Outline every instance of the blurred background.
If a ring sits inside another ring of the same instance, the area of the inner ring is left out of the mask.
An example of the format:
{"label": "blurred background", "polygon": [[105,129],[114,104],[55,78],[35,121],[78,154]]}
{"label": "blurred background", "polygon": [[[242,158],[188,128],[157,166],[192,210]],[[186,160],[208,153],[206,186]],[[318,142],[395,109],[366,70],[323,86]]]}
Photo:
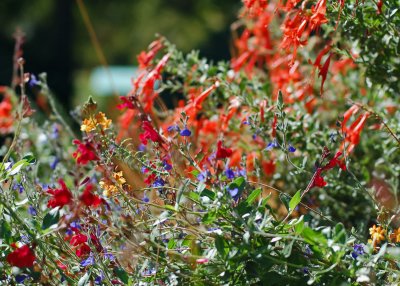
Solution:
{"label": "blurred background", "polygon": [[137,64],[136,55],[142,50],[146,49],[157,33],[165,36],[185,53],[193,49],[200,50],[201,55],[215,61],[230,59],[230,24],[236,20],[238,10],[241,5],[240,0],[164,0],[76,0],[0,0],[0,85],[10,85],[12,74],[14,42],[13,36],[18,26],[26,36],[23,48],[23,56],[26,61],[25,71],[36,74],[47,72],[50,88],[66,110],[86,100],[89,95],[107,97],[111,93],[103,81],[105,74],[100,68],[102,64],[97,53],[85,22],[85,11],[90,20],[106,59],[113,72],[122,80],[120,90],[125,91],[127,81],[134,73],[134,68]]}

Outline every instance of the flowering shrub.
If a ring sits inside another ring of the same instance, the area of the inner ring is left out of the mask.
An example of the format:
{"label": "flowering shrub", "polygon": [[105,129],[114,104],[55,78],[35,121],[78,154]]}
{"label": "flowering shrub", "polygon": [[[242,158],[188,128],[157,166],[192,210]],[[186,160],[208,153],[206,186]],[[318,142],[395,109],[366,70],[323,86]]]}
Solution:
{"label": "flowering shrub", "polygon": [[[158,38],[138,57],[140,74],[133,79],[131,93],[121,98],[120,117],[113,121],[91,99],[72,114],[81,127],[81,134],[75,134],[54,106],[44,75],[37,78],[24,73],[22,60],[18,61],[20,75],[18,91],[1,87],[0,130],[4,142],[2,148],[0,212],[1,282],[5,284],[94,285],[308,285],[397,285],[399,281],[399,257],[400,229],[398,192],[400,188],[400,139],[398,26],[400,19],[393,1],[281,1],[245,0],[238,22],[232,25],[234,54],[230,62],[213,63],[201,58],[197,52],[184,55],[164,38]],[[26,95],[27,91],[47,96],[54,112],[45,119],[32,109]],[[160,98],[169,96],[178,99],[174,109],[167,109]]]}

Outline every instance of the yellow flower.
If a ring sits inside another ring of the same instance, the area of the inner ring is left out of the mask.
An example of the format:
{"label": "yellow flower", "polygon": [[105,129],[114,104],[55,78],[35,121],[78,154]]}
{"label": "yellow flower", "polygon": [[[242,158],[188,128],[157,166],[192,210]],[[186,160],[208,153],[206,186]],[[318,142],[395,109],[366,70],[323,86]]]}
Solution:
{"label": "yellow flower", "polygon": [[390,236],[391,240],[396,243],[399,243],[400,241],[400,228],[399,228],[395,230],[394,231]]}
{"label": "yellow flower", "polygon": [[370,231],[371,239],[367,241],[374,246],[375,249],[379,243],[380,244],[385,238],[385,233],[386,231],[380,226],[373,225],[373,227],[371,228],[369,228],[369,233]]}
{"label": "yellow flower", "polygon": [[119,189],[121,189],[126,182],[125,178],[123,176],[123,172],[121,171],[119,172],[115,172],[113,173],[113,177],[116,182],[116,186],[114,183],[115,182],[107,182],[103,180],[100,181],[100,186],[103,190],[103,195],[109,197],[117,193]]}
{"label": "yellow flower", "polygon": [[114,179],[115,179],[120,186],[122,186],[125,182],[126,184],[126,181],[124,177],[123,176],[123,172],[121,171],[117,173],[115,171],[113,174]]}
{"label": "yellow flower", "polygon": [[100,112],[99,113],[94,116],[96,117],[91,116],[87,119],[84,119],[81,126],[81,131],[90,132],[94,130],[95,130],[97,125],[101,125],[102,129],[106,129],[109,128],[112,122],[112,120],[107,118],[104,113]]}
{"label": "yellow flower", "polygon": [[100,124],[105,129],[109,128],[112,122],[112,120],[107,118],[104,113],[100,112],[95,116],[97,123],[98,124]]}
{"label": "yellow flower", "polygon": [[81,126],[81,131],[88,132],[90,132],[96,129],[96,123],[94,119],[92,118],[88,118],[90,119],[84,119]]}

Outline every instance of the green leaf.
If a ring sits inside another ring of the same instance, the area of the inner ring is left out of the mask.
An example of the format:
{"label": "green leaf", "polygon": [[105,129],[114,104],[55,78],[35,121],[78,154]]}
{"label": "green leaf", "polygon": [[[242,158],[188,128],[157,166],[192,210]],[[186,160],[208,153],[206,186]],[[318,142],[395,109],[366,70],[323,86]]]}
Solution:
{"label": "green leaf", "polygon": [[8,244],[9,244],[11,236],[11,227],[7,221],[3,220],[2,221],[0,227],[0,238],[1,238]]}
{"label": "green leaf", "polygon": [[114,270],[115,273],[118,278],[122,280],[121,281],[125,284],[128,284],[129,282],[129,278],[128,274],[123,268],[119,267],[115,267]]}
{"label": "green leaf", "polygon": [[280,195],[279,193],[279,197],[282,202],[285,206],[288,211],[291,209],[289,207],[290,197],[286,194],[281,193]]}
{"label": "green leaf", "polygon": [[164,208],[173,212],[176,212],[176,210],[174,206],[170,205],[165,205]]}
{"label": "green leaf", "polygon": [[27,154],[29,155],[26,155],[21,159],[24,160],[29,164],[35,164],[36,162],[36,158],[31,154]]}
{"label": "green leaf", "polygon": [[300,202],[301,200],[301,190],[297,191],[296,193],[291,199],[289,203],[289,210],[292,211],[295,209]]}
{"label": "green leaf", "polygon": [[90,271],[88,271],[85,275],[80,278],[78,282],[78,286],[83,286],[87,285],[88,282],[90,278]]}
{"label": "green leaf", "polygon": [[47,229],[53,225],[57,224],[59,220],[59,213],[58,208],[51,210],[50,212],[46,214],[44,218],[43,217],[42,228],[43,230]]}
{"label": "green leaf", "polygon": [[215,193],[207,189],[205,189],[201,192],[200,196],[202,197],[205,196],[211,199],[212,200],[214,200],[216,195],[215,194]]}
{"label": "green leaf", "polygon": [[226,257],[229,252],[229,246],[225,239],[223,237],[219,236],[218,235],[215,241],[215,245],[218,252],[222,257]]}
{"label": "green leaf", "polygon": [[15,163],[11,169],[8,173],[9,176],[11,176],[15,175],[20,172],[23,167],[30,164],[25,160],[21,160],[16,163]]}
{"label": "green leaf", "polygon": [[262,192],[261,188],[259,188],[255,190],[247,197],[246,201],[249,205],[253,203],[261,193]]}
{"label": "green leaf", "polygon": [[216,212],[211,211],[207,213],[203,216],[202,222],[205,224],[209,224],[213,223],[216,219]]}
{"label": "green leaf", "polygon": [[342,244],[345,244],[347,239],[346,231],[344,225],[341,223],[337,223],[334,230],[334,239],[337,243],[338,242]]}

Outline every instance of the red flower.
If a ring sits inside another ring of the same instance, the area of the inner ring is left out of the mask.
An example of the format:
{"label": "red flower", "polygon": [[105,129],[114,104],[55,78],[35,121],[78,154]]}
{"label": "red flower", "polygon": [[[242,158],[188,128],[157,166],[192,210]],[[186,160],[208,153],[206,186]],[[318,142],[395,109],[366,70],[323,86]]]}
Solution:
{"label": "red flower", "polygon": [[315,174],[314,179],[311,185],[310,189],[314,187],[321,187],[321,188],[327,185],[327,183],[321,175],[322,169],[320,168],[318,168]]}
{"label": "red flower", "polygon": [[65,182],[61,179],[59,179],[59,183],[61,187],[61,188],[57,189],[53,189],[49,188],[47,192],[48,193],[53,196],[52,197],[48,202],[47,206],[52,208],[59,207],[57,206],[62,207],[71,203],[72,201],[72,194],[68,189],[65,184]]}
{"label": "red flower", "polygon": [[334,168],[337,164],[342,170],[346,170],[346,166],[344,162],[338,160],[337,158],[341,156],[342,154],[342,152],[338,151],[333,158],[329,161],[327,165],[325,165],[322,169],[323,171],[328,170]]}
{"label": "red flower", "polygon": [[264,173],[268,176],[270,176],[274,174],[275,173],[276,165],[274,161],[275,160],[268,160],[270,161],[266,161],[262,162],[262,167],[264,171]]}
{"label": "red flower", "polygon": [[231,156],[233,152],[231,149],[222,147],[222,141],[218,141],[217,146],[216,159],[222,159],[227,158]]}
{"label": "red flower", "polygon": [[95,207],[99,206],[102,202],[102,199],[98,196],[92,193],[93,187],[93,185],[89,184],[85,189],[80,197],[80,200],[88,207],[92,206]]}
{"label": "red flower", "polygon": [[154,142],[162,143],[163,141],[161,137],[155,130],[149,121],[143,121],[142,126],[144,133],[140,134],[139,137],[142,144],[147,145],[148,139],[149,139]]}
{"label": "red flower", "polygon": [[85,256],[89,254],[91,251],[90,247],[85,243],[86,244],[82,244],[77,250],[76,248],[76,255],[79,257]]}
{"label": "red flower", "polygon": [[35,260],[35,256],[33,252],[29,247],[28,245],[23,245],[23,246],[14,250],[14,251],[7,255],[7,259],[6,257],[7,262],[13,266],[16,266],[20,268],[28,267],[32,267]]}
{"label": "red flower", "polygon": [[90,143],[86,143],[84,144],[78,140],[76,139],[72,141],[74,145],[77,145],[77,151],[73,153],[73,157],[76,159],[78,164],[86,165],[88,162],[98,160],[98,158],[94,152],[93,153],[94,148],[93,147]]}
{"label": "red flower", "polygon": [[70,245],[74,246],[78,246],[79,245],[87,242],[87,236],[81,233],[78,233],[73,236],[72,237],[70,241]]}

